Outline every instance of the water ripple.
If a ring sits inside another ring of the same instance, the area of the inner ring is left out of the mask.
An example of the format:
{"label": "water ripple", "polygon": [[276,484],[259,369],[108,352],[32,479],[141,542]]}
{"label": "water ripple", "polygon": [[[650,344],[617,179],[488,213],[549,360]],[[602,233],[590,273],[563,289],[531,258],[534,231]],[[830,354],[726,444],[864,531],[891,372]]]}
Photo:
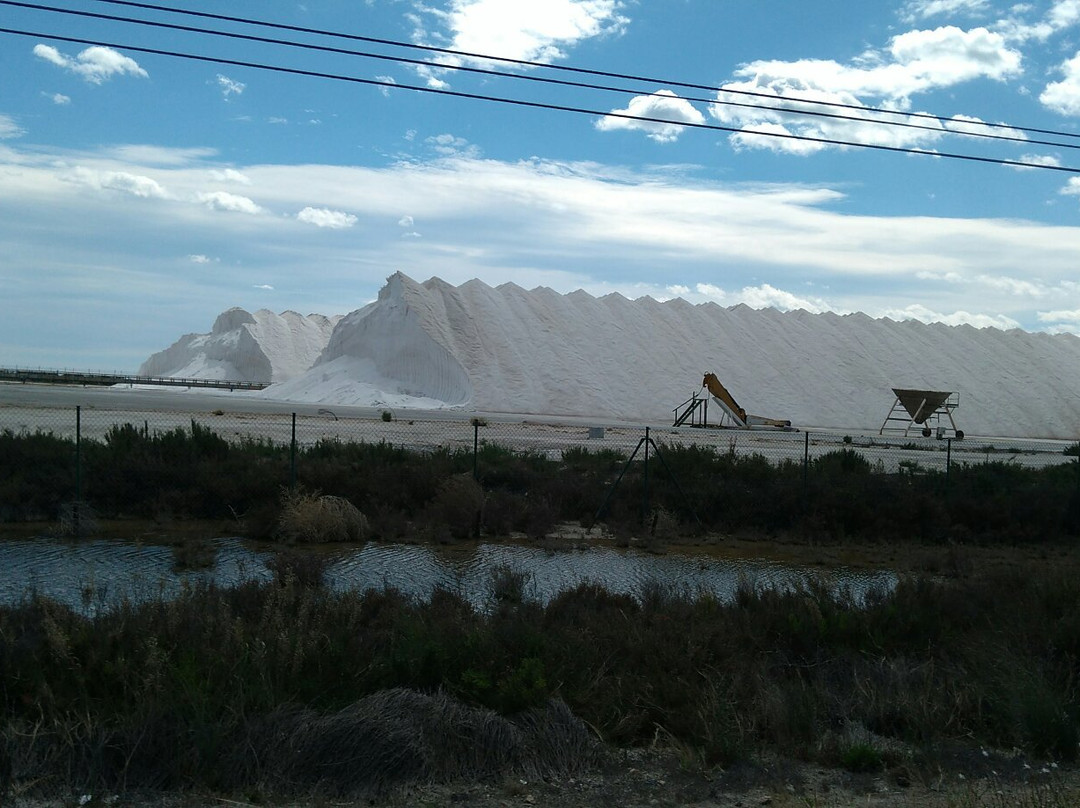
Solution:
{"label": "water ripple", "polygon": [[[872,589],[891,589],[897,581],[894,573],[840,568],[826,569],[753,559],[719,559],[703,555],[672,553],[660,556],[636,551],[597,547],[554,552],[538,548],[504,544],[480,544],[465,549],[414,545],[370,543],[362,546],[339,547],[328,551],[327,584],[341,591],[392,588],[424,601],[438,588],[457,592],[480,609],[492,604],[492,577],[499,570],[511,570],[523,577],[526,597],[545,603],[560,593],[584,583],[595,583],[610,591],[636,596],[655,585],[692,595],[709,593],[723,600],[730,599],[740,585],[770,588],[789,588],[809,580],[822,580],[837,588],[847,588],[858,599]],[[267,563],[270,553],[230,538],[213,540],[214,564],[199,571],[174,569],[173,551],[168,547],[102,539],[74,542],[42,538],[0,541],[0,602],[14,604],[34,591],[91,614],[126,599],[137,602],[175,596],[187,582],[209,579],[223,585],[271,578]]]}

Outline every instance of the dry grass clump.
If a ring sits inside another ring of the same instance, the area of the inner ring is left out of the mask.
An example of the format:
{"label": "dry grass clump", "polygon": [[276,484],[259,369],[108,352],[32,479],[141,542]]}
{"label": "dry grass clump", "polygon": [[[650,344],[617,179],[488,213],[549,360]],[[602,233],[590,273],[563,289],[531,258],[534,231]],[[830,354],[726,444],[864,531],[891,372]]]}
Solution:
{"label": "dry grass clump", "polygon": [[249,760],[258,760],[270,791],[277,793],[314,792],[360,798],[378,797],[406,784],[486,781],[509,777],[534,778],[570,776],[596,764],[600,754],[599,744],[582,721],[571,714],[565,704],[556,700],[508,719],[486,708],[469,706],[443,692],[423,693],[401,687],[374,693],[333,714],[322,715],[307,709],[284,706],[253,727],[245,741]]}
{"label": "dry grass clump", "polygon": [[67,538],[81,538],[98,534],[100,530],[97,517],[93,509],[86,502],[72,501],[63,504],[60,509],[57,530],[59,536]]}
{"label": "dry grass clump", "polygon": [[305,492],[298,489],[285,491],[282,498],[282,507],[277,526],[276,536],[281,540],[298,543],[356,542],[365,540],[369,531],[368,520],[353,504],[343,497]]}

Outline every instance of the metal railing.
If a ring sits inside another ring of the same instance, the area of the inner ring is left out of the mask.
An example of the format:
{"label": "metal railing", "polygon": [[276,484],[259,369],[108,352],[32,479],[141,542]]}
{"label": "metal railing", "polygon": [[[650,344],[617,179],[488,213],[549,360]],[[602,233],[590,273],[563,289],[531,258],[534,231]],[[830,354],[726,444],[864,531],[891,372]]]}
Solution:
{"label": "metal railing", "polygon": [[185,378],[166,376],[144,376],[133,374],[38,368],[0,368],[0,381],[7,382],[89,386],[141,385],[240,390],[258,390],[266,388],[268,383],[236,380],[225,380]]}

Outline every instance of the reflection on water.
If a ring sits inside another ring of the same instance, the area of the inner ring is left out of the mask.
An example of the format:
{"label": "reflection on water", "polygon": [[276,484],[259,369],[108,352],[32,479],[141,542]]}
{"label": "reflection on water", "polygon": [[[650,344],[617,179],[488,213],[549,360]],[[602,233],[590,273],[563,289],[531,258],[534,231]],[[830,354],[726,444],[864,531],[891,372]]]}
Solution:
{"label": "reflection on water", "polygon": [[[892,588],[897,581],[894,573],[840,568],[826,570],[768,561],[721,559],[684,552],[660,556],[628,550],[593,548],[555,552],[517,545],[479,544],[468,549],[372,543],[361,546],[338,547],[328,552],[327,584],[338,589],[394,588],[422,600],[438,587],[456,591],[481,609],[490,603],[492,571],[505,567],[525,575],[527,597],[543,602],[583,582],[594,582],[613,592],[637,595],[654,582],[687,593],[709,592],[722,599],[730,598],[742,581],[758,587],[789,587],[808,580],[825,580],[858,596],[874,588]],[[215,564],[201,571],[174,571],[171,548],[123,541],[95,540],[70,543],[43,538],[0,541],[0,602],[13,603],[34,591],[91,613],[126,598],[135,601],[174,596],[185,583],[207,578],[223,585],[272,577],[266,563],[271,553],[252,548],[236,538],[214,540]]]}

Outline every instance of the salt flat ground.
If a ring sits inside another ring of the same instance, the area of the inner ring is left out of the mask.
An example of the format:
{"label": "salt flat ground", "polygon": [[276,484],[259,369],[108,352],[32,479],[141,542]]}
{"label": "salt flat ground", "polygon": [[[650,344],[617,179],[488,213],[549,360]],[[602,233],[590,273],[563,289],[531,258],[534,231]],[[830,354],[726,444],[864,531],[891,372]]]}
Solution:
{"label": "salt flat ground", "polygon": [[[75,408],[79,406],[82,437],[101,439],[112,426],[122,422],[157,430],[189,426],[193,418],[229,439],[266,438],[283,444],[291,440],[293,413],[297,418],[296,439],[302,447],[324,439],[383,441],[422,450],[471,447],[476,440],[556,455],[565,448],[614,449],[628,454],[638,447],[648,426],[653,441],[660,445],[699,443],[742,454],[759,453],[773,461],[787,459],[800,462],[849,445],[888,472],[899,468],[944,469],[949,455],[955,464],[997,460],[1037,467],[1078,461],[1062,452],[1070,443],[1063,441],[971,436],[951,443],[915,434],[868,434],[864,432],[807,427],[791,432],[674,428],[668,423],[621,422],[598,417],[508,413],[481,413],[457,408],[391,410],[391,421],[382,420],[387,408],[320,404],[276,400],[248,392],[192,390],[185,388],[119,386],[106,388],[0,383],[0,428],[17,432],[43,430],[72,438],[76,430]],[[473,419],[479,419],[482,425],[474,430]]]}

